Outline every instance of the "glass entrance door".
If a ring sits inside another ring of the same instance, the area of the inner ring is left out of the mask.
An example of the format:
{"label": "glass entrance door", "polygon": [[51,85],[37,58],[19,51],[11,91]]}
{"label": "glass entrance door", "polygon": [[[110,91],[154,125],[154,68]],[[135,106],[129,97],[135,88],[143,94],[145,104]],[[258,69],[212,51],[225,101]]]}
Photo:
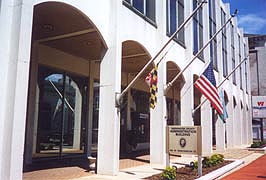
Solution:
{"label": "glass entrance door", "polygon": [[37,157],[60,157],[73,154],[82,154],[85,152],[86,142],[85,136],[86,132],[86,128],[85,120],[87,112],[85,107],[86,107],[87,82],[84,78],[76,76],[72,78],[72,76],[66,73],[61,73],[53,72],[42,67],[39,74],[39,85],[40,89],[39,104],[39,113],[37,133],[36,152],[34,156]]}

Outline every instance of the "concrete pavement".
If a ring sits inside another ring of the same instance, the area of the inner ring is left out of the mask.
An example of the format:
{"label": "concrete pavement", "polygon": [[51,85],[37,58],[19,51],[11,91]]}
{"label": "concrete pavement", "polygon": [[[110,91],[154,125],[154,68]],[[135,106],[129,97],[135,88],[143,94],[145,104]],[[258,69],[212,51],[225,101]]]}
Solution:
{"label": "concrete pavement", "polygon": [[[71,167],[60,167],[27,172],[23,174],[23,180],[48,180],[46,179],[53,180],[87,180],[96,179],[94,180],[103,179],[101,180],[115,179],[119,180],[120,179],[127,180],[127,179],[131,180],[136,179],[142,179],[159,173],[163,171],[163,167],[159,165],[149,165],[149,155],[140,156],[132,159],[124,159],[120,160],[120,170],[118,176],[108,176],[96,174],[92,171],[88,171],[85,167],[72,165]],[[255,153],[244,148],[236,148],[234,149],[228,149],[223,152],[214,151],[214,153],[220,153],[224,155],[226,159],[237,159],[242,161],[239,167],[245,166],[256,159],[263,155],[260,153]],[[171,164],[175,164],[176,166],[181,167],[188,164],[192,161],[197,160],[197,156],[185,155],[181,156],[183,157],[179,157],[173,156],[171,158]],[[217,178],[220,179],[227,175],[233,171],[235,171],[240,168],[234,169],[228,173],[228,168],[227,170],[223,169],[219,169],[218,175],[222,177]],[[222,176],[221,174],[226,174]],[[232,169],[231,166],[229,169]]]}

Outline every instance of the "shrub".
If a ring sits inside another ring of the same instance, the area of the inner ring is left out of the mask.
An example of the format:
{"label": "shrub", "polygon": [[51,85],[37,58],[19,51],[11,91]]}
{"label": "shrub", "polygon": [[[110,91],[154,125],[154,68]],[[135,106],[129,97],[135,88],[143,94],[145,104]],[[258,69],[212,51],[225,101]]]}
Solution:
{"label": "shrub", "polygon": [[[210,157],[204,157],[202,161],[202,167],[205,168],[212,167],[217,165],[223,162],[224,160],[224,156],[221,154],[215,154]],[[194,169],[198,169],[198,161],[195,161],[194,165],[195,163]]]}
{"label": "shrub", "polygon": [[172,167],[166,167],[166,168],[163,172],[161,176],[161,179],[164,180],[175,180],[176,178],[176,168]]}
{"label": "shrub", "polygon": [[257,148],[261,146],[261,142],[260,141],[258,142],[254,142],[251,144],[251,148]]}

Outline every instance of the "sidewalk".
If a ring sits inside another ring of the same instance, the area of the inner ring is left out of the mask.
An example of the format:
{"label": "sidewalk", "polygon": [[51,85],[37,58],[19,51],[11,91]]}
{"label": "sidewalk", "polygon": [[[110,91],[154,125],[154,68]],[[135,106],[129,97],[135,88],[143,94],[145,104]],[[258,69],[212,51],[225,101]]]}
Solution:
{"label": "sidewalk", "polygon": [[[110,179],[123,180],[137,180],[146,178],[155,174],[161,173],[163,169],[163,167],[158,165],[159,166],[153,165],[152,167],[149,163],[144,165],[130,168],[120,170],[119,174],[116,176],[107,176],[96,174],[89,176],[80,178],[72,179],[71,180],[106,180]],[[227,149],[226,151],[222,152],[215,151],[212,153],[220,153],[224,155],[226,160],[227,159],[239,159],[244,161],[244,165],[246,165],[261,156],[262,156],[262,154],[256,153],[249,151],[244,148],[241,149]],[[185,165],[183,164],[188,164],[192,161],[197,160],[197,158],[198,157],[189,155],[185,156],[180,157],[172,157],[171,160],[171,164],[173,164],[176,166],[181,167]],[[219,170],[222,171],[224,170]]]}
{"label": "sidewalk", "polygon": [[[120,170],[117,176],[107,176],[96,174],[92,171],[87,172],[88,168],[87,169],[88,164],[86,160],[82,164],[78,164],[75,162],[71,164],[68,160],[68,164],[64,167],[52,167],[44,169],[36,169],[36,170],[23,173],[23,180],[48,180],[93,180],[91,179],[99,180],[118,179],[125,180],[142,179],[162,172],[163,167],[159,165],[149,165],[149,155],[145,155],[143,156],[139,156],[135,158],[127,159],[120,159]],[[245,166],[256,159],[263,155],[262,154],[249,151],[244,148],[240,148],[236,149],[228,149],[223,152],[214,151],[213,153],[220,153],[224,155],[226,159],[239,159],[244,161],[244,165],[240,167]],[[187,155],[183,155],[182,157],[178,157],[172,156],[170,162],[176,166],[180,167],[190,163],[192,161],[197,160],[197,156]],[[229,172],[231,173],[235,170],[235,169]],[[264,165],[259,167],[265,167]],[[228,175],[229,173],[225,174]]]}
{"label": "sidewalk", "polygon": [[251,180],[262,179],[266,179],[266,156],[265,154],[263,155],[254,161],[252,162],[248,165],[221,179],[224,180]]}
{"label": "sidewalk", "polygon": [[[160,165],[154,165],[147,164],[143,165],[130,168],[128,168],[120,170],[118,175],[116,176],[109,176],[96,174],[80,178],[72,179],[70,180],[107,180],[111,179],[120,180],[138,180],[143,179],[147,177],[151,176],[155,174],[161,173],[164,168]],[[197,158],[194,156],[188,155],[190,156],[175,157],[171,157],[171,164],[173,164],[179,168],[184,166],[192,161],[196,160]]]}

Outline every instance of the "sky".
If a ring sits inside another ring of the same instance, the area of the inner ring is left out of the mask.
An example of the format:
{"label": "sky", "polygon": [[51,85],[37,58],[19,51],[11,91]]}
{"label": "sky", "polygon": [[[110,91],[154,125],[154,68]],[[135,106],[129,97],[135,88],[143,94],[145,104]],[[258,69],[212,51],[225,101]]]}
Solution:
{"label": "sky", "polygon": [[238,23],[238,27],[242,28],[244,29],[244,33],[255,34],[262,34],[266,35],[266,0],[223,0],[223,2],[231,4],[230,5],[230,10],[232,14],[236,8],[237,10],[238,8],[238,15],[237,13]]}

